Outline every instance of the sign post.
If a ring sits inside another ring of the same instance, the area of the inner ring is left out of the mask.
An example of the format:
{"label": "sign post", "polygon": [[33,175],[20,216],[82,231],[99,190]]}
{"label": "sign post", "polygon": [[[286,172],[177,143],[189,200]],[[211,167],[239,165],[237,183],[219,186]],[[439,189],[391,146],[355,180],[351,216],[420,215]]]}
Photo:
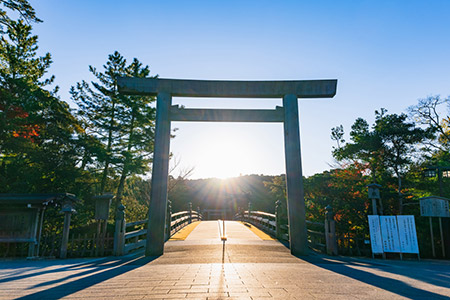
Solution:
{"label": "sign post", "polygon": [[433,257],[436,257],[435,247],[434,242],[434,238],[432,222],[432,217],[438,217],[439,221],[439,225],[441,241],[442,255],[445,259],[445,254],[444,235],[442,225],[442,217],[450,218],[450,207],[449,203],[450,199],[442,197],[434,196],[425,197],[420,199],[420,206],[421,216],[429,216],[430,231],[431,239],[432,253]]}
{"label": "sign post", "polygon": [[384,253],[400,253],[400,259],[403,259],[403,253],[413,253],[418,255],[418,259],[420,259],[415,223],[413,215],[386,216],[370,215],[368,216],[372,254],[372,258],[376,254],[383,254],[384,259]]}

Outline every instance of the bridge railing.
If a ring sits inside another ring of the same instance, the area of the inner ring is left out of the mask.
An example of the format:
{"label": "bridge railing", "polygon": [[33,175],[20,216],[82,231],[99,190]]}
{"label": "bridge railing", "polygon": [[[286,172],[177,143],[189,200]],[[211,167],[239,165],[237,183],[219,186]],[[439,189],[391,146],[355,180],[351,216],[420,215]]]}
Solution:
{"label": "bridge railing", "polygon": [[197,221],[202,219],[202,217],[200,213],[196,211],[182,211],[177,213],[171,214],[170,223],[170,235],[168,236],[171,236],[178,231],[187,225],[193,222],[193,221]]}
{"label": "bridge railing", "polygon": [[[146,244],[147,232],[147,224],[148,220],[143,220],[127,223],[125,219],[124,208],[123,206],[119,208],[116,218],[116,225],[114,239],[114,255],[119,256],[125,255],[140,248],[144,248]],[[175,233],[189,224],[195,221],[201,220],[202,216],[199,212],[191,210],[172,214],[169,210],[166,227],[166,241]]]}
{"label": "bridge railing", "polygon": [[[318,222],[306,221],[309,247],[315,250],[330,254],[337,255],[337,247],[335,229],[335,222],[332,215],[331,208],[330,206],[327,210],[327,214],[324,222]],[[280,240],[289,241],[289,224],[282,224],[276,214],[259,211],[249,211],[247,210],[240,214],[237,214],[235,218],[242,221],[245,221],[255,226]]]}

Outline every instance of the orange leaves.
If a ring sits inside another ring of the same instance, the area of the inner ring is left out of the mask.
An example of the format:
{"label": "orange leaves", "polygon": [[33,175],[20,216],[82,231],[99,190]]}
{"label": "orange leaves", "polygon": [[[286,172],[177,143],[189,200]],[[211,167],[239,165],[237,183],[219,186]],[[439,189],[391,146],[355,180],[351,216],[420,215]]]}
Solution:
{"label": "orange leaves", "polygon": [[[12,136],[16,138],[22,138],[30,140],[33,142],[35,137],[39,136],[40,127],[35,124],[29,125],[17,125],[18,128],[12,131]],[[25,119],[29,117],[29,113],[19,106],[11,106],[7,107],[3,104],[0,104],[0,108],[6,115],[6,119],[14,119],[16,118],[21,119]]]}
{"label": "orange leaves", "polygon": [[24,125],[23,127],[16,131],[15,129],[12,133],[13,137],[20,138],[28,139],[34,142],[34,137],[40,136],[39,135],[40,127],[37,125]]}

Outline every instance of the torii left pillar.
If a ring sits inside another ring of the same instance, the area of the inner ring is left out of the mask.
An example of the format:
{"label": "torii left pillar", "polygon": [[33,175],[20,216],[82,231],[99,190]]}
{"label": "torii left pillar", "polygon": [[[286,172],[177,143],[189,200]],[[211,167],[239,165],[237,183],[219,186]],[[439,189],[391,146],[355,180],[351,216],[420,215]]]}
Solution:
{"label": "torii left pillar", "polygon": [[170,109],[172,100],[172,96],[168,93],[158,93],[157,98],[157,106],[154,150],[152,176],[152,186],[150,200],[148,225],[146,247],[146,256],[158,256],[163,254],[164,248],[164,229],[167,209],[168,189],[169,150],[170,144],[170,129],[171,125],[170,116]]}

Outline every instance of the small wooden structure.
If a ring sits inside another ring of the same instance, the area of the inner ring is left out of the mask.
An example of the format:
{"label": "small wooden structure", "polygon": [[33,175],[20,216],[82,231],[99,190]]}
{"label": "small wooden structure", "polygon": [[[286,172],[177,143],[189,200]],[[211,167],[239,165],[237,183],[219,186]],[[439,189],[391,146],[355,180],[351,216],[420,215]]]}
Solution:
{"label": "small wooden structure", "polygon": [[[61,205],[63,213],[65,211],[65,222],[63,235],[68,237],[70,222],[70,214],[73,213],[73,204],[79,201],[74,195],[66,193],[59,193],[57,194],[0,194],[0,243],[28,243],[28,257],[34,257],[39,256],[39,248],[45,209],[50,205]],[[63,243],[61,248],[64,249],[64,238]],[[68,245],[65,245],[66,250]]]}

